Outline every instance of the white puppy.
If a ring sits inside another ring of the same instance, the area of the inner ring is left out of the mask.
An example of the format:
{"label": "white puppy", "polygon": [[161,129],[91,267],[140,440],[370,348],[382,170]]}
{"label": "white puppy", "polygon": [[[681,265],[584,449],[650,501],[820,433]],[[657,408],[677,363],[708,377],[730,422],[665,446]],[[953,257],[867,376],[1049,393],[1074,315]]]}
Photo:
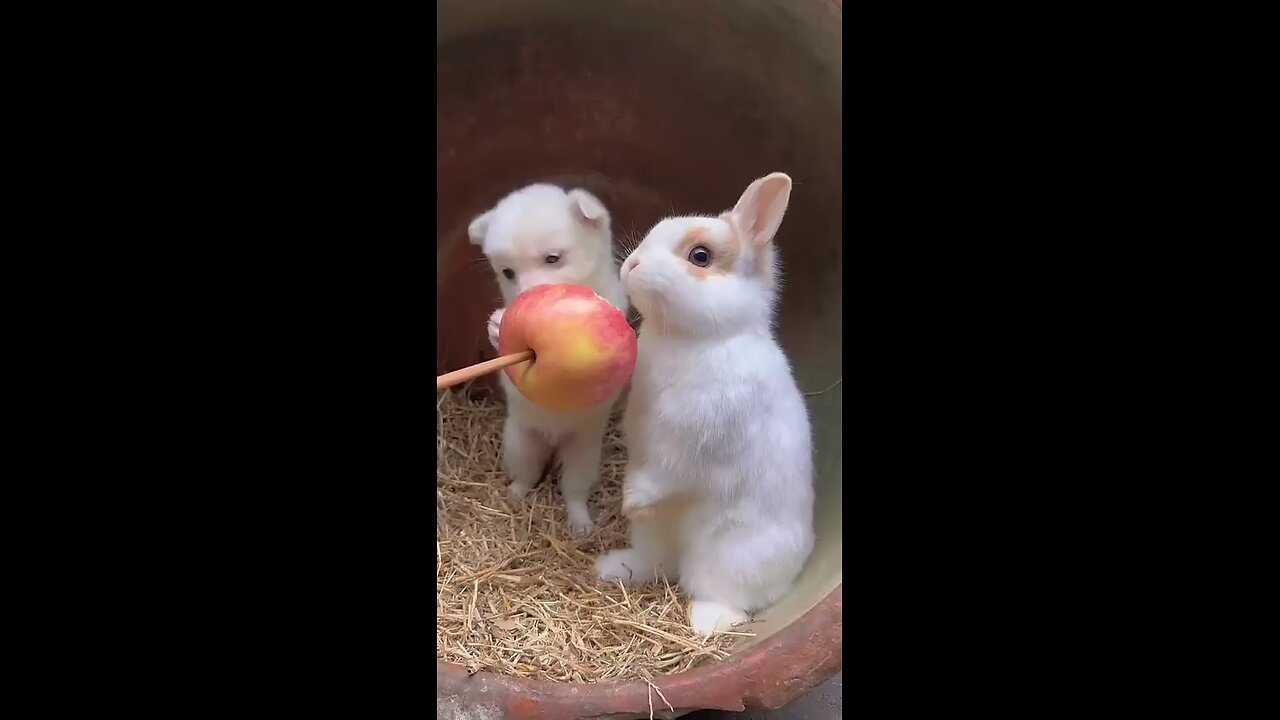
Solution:
{"label": "white puppy", "polygon": [[[566,191],[554,185],[534,184],[513,192],[488,211],[473,219],[468,231],[471,241],[480,246],[494,270],[507,307],[520,293],[540,284],[569,283],[587,285],[625,313],[629,308],[612,248],[609,213],[600,201],[584,189]],[[512,481],[509,490],[513,499],[521,500],[539,479],[553,450],[558,452],[562,467],[561,487],[572,531],[585,534],[594,528],[586,502],[599,477],[603,435],[616,395],[598,406],[583,411],[555,412],[530,403],[501,372],[508,410],[504,431],[504,463]],[[505,307],[494,312],[488,322],[489,339],[495,348]]]}

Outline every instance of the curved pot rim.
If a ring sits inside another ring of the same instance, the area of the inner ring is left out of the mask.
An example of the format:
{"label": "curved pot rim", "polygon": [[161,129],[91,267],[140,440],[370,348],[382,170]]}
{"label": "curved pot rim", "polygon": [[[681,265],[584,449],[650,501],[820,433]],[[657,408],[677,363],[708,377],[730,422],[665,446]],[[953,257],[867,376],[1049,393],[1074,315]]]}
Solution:
{"label": "curved pot rim", "polygon": [[[760,642],[721,661],[657,679],[654,683],[677,711],[708,709],[742,711],[748,706],[776,709],[830,678],[842,668],[842,583],[802,616]],[[654,710],[666,710],[666,704],[644,681],[608,681],[596,684],[566,683],[512,677],[483,672],[471,676],[463,666],[437,660],[437,698],[453,697],[464,707],[474,704],[502,708],[507,718],[550,720],[588,719],[612,714],[649,712],[651,696]]]}

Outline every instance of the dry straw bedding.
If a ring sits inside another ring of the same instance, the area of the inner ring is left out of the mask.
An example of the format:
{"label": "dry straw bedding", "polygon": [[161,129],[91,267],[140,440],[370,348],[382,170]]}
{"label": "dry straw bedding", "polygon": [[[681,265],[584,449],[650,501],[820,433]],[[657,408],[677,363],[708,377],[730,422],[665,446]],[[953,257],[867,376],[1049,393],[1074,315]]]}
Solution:
{"label": "dry straw bedding", "polygon": [[621,486],[626,458],[615,413],[606,436],[601,481],[590,501],[597,529],[586,539],[571,536],[553,472],[519,506],[509,499],[500,459],[504,408],[497,401],[466,391],[439,394],[437,413],[437,657],[475,670],[557,681],[591,682],[610,679],[649,679],[727,657],[730,646],[751,635],[749,625],[705,641],[692,633],[687,624],[687,598],[663,579],[642,586],[597,580],[593,563],[601,553],[627,544],[627,522],[620,516]]}

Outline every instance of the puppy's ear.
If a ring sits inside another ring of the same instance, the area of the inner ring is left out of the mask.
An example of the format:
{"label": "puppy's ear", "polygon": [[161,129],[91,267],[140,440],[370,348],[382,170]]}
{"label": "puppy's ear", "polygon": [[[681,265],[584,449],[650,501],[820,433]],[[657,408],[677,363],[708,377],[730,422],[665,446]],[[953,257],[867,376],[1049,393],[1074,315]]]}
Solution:
{"label": "puppy's ear", "polygon": [[478,245],[482,245],[492,216],[493,211],[491,210],[480,215],[473,219],[468,228],[468,233],[471,243]]}
{"label": "puppy's ear", "polygon": [[598,227],[609,221],[609,214],[602,202],[588,191],[581,189],[575,189],[568,192],[570,200],[570,208],[575,218],[581,222]]}

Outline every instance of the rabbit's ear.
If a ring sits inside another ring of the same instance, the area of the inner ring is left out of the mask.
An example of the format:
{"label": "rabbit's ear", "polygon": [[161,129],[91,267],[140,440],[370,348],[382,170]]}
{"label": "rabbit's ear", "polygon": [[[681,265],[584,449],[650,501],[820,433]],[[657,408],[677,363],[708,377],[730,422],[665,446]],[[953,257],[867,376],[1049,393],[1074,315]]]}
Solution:
{"label": "rabbit's ear", "polygon": [[576,219],[591,225],[598,225],[603,221],[607,221],[609,216],[608,212],[601,201],[589,192],[582,189],[575,189],[567,192],[571,202],[570,207]]}
{"label": "rabbit's ear", "polygon": [[468,233],[471,243],[478,245],[482,245],[492,216],[493,211],[491,210],[480,215],[473,219],[468,228]]}
{"label": "rabbit's ear", "polygon": [[783,173],[776,172],[756,180],[748,186],[731,212],[748,245],[754,247],[762,247],[773,239],[780,225],[788,205],[792,182],[791,178]]}

